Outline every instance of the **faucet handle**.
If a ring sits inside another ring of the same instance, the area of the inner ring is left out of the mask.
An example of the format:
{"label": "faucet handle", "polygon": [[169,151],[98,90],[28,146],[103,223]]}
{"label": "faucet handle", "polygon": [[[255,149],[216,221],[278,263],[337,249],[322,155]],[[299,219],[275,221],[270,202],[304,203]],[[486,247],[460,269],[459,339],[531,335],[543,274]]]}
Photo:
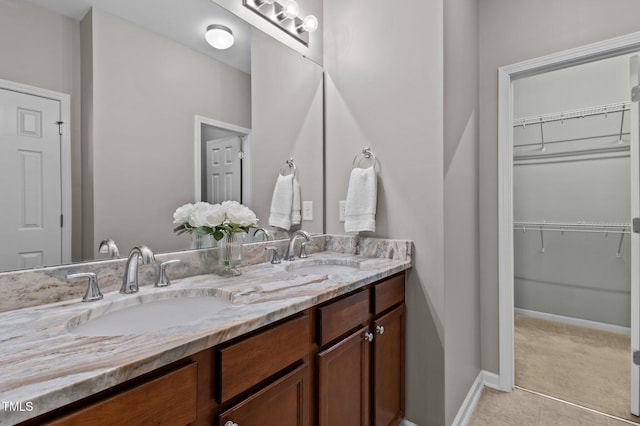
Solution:
{"label": "faucet handle", "polygon": [[277,247],[273,246],[269,246],[271,247],[266,247],[267,255],[267,260],[272,264],[277,264],[281,263],[281,260],[279,256]]}
{"label": "faucet handle", "polygon": [[96,301],[104,298],[98,286],[97,276],[96,273],[90,272],[83,272],[81,273],[69,274],[65,276],[67,280],[78,278],[88,278],[89,280],[87,290],[82,300],[84,302]]}
{"label": "faucet handle", "polygon": [[166,268],[168,265],[180,262],[180,259],[172,259],[159,264],[159,274],[158,279],[155,284],[155,287],[165,287],[171,284],[168,276],[166,272]]}
{"label": "faucet handle", "polygon": [[306,253],[306,249],[307,245],[314,245],[313,241],[303,241],[301,244],[300,254],[299,257],[302,258],[308,258],[308,254]]}

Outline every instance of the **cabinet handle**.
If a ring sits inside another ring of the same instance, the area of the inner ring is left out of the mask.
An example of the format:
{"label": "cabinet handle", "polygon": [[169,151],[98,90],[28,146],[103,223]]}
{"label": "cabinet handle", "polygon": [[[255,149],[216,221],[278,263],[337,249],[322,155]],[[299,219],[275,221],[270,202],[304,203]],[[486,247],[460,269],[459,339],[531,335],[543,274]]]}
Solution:
{"label": "cabinet handle", "polygon": [[373,333],[365,332],[364,339],[369,342],[372,342],[374,337]]}
{"label": "cabinet handle", "polygon": [[223,425],[226,426],[238,426],[238,424],[230,420],[228,421]]}
{"label": "cabinet handle", "polygon": [[377,326],[376,327],[376,332],[382,335],[383,333],[384,335],[385,328],[384,330],[384,326],[379,325]]}

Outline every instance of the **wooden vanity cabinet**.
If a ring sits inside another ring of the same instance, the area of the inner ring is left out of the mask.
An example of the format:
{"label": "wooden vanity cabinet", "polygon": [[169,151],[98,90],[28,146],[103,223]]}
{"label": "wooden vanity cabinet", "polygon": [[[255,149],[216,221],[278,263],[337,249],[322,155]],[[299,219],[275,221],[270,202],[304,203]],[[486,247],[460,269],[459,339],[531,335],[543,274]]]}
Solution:
{"label": "wooden vanity cabinet", "polygon": [[370,413],[370,343],[364,338],[370,328],[362,327],[330,347],[318,353],[316,357],[317,379],[317,409],[318,425],[323,426],[356,425],[368,426]]}
{"label": "wooden vanity cabinet", "polygon": [[220,426],[230,426],[234,425],[249,426],[263,426],[271,424],[282,426],[309,426],[309,372],[309,367],[304,364],[279,379],[247,397],[223,412],[219,415],[215,425]]}
{"label": "wooden vanity cabinet", "polygon": [[244,426],[272,425],[297,426],[324,425],[341,426],[397,425],[404,415],[404,359],[405,337],[404,272],[227,342],[192,355],[137,378],[25,422],[29,425],[51,424],[56,425],[88,424],[95,425],[130,424]]}
{"label": "wooden vanity cabinet", "polygon": [[403,304],[375,320],[372,325],[374,333],[373,348],[373,364],[372,384],[373,400],[372,404],[374,425],[378,426],[387,425],[396,425],[404,418],[405,362],[405,305]]}
{"label": "wooden vanity cabinet", "polygon": [[[318,426],[365,426],[374,425],[379,426],[398,425],[404,416],[405,338],[404,272],[348,297],[318,308],[318,340],[321,347],[315,357],[317,373],[316,395],[317,403],[316,413]],[[342,329],[347,331],[341,338],[328,344],[322,336],[335,335],[322,328],[335,322],[322,320],[327,311],[342,318]],[[361,305],[362,300],[366,300],[368,319],[361,323],[364,317],[356,307]],[[351,314],[343,316],[343,310]]]}
{"label": "wooden vanity cabinet", "polygon": [[109,426],[117,424],[149,424],[182,425],[188,424],[196,420],[197,372],[197,363],[192,363],[155,378],[149,381],[58,418],[45,424],[50,425],[71,426],[76,425]]}

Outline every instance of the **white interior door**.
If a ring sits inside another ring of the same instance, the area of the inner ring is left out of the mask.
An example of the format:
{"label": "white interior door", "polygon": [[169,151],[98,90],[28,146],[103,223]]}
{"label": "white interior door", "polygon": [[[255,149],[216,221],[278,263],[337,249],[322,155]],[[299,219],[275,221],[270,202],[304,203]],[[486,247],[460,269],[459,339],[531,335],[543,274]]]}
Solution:
{"label": "white interior door", "polygon": [[631,234],[631,353],[631,374],[630,411],[635,415],[640,415],[640,367],[634,360],[634,353],[640,354],[640,267],[640,235],[637,228],[636,223],[640,217],[640,158],[639,135],[640,114],[639,110],[640,90],[640,56],[635,55],[630,58],[630,67],[632,100],[631,104],[630,139],[631,201],[631,214],[634,224],[634,230]]}
{"label": "white interior door", "polygon": [[242,140],[238,135],[232,137],[213,140],[206,142],[206,187],[207,201],[211,203],[219,203],[228,200],[234,200],[242,202],[241,195],[242,181],[241,177],[242,171],[240,154],[241,156]]}
{"label": "white interior door", "polygon": [[59,101],[0,88],[0,199],[2,203],[0,210],[0,270],[28,268],[38,265],[60,264],[62,260],[62,237],[61,216],[62,212],[61,171],[61,148],[58,122],[61,118],[61,106]]}

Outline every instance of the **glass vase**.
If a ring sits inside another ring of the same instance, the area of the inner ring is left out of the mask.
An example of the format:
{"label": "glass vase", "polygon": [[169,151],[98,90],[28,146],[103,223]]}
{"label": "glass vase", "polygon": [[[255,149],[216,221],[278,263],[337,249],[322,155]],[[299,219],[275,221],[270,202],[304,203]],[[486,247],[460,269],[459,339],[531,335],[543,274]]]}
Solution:
{"label": "glass vase", "polygon": [[242,263],[242,244],[246,235],[240,232],[232,233],[225,232],[223,238],[218,241],[218,263],[222,268],[219,274],[225,277],[238,276],[242,274],[236,267]]}
{"label": "glass vase", "polygon": [[212,235],[208,234],[200,234],[195,233],[191,234],[191,244],[191,249],[203,249],[215,247],[215,241]]}

